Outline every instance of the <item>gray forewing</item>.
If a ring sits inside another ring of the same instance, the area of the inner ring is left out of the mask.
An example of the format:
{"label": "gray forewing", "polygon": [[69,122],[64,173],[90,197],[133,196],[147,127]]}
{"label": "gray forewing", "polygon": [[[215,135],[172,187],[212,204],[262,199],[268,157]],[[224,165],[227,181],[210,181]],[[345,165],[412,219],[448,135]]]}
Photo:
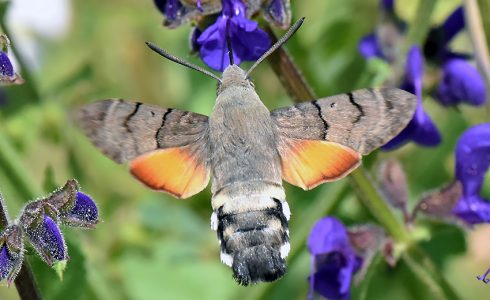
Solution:
{"label": "gray forewing", "polygon": [[413,115],[416,105],[416,97],[412,94],[396,88],[382,88],[378,89],[363,89],[348,93],[320,99],[315,101],[300,103],[293,106],[275,110],[271,114],[281,135],[292,138],[315,140],[325,140],[339,143],[349,147],[363,154],[367,154],[386,143],[407,126]]}
{"label": "gray forewing", "polygon": [[208,123],[208,117],[199,114],[172,109],[161,108],[157,106],[121,100],[111,99],[92,103],[81,108],[77,113],[77,122],[94,144],[112,159],[119,163],[129,161],[137,156],[157,149],[186,146],[207,139]]}

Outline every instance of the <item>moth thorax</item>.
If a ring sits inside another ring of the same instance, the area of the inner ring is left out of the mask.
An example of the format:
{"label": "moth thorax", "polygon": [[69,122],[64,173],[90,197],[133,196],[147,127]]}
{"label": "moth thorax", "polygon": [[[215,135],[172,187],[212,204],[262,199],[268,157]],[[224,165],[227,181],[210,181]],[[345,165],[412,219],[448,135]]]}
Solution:
{"label": "moth thorax", "polygon": [[214,211],[211,220],[211,227],[216,230],[221,250],[221,262],[233,268],[233,276],[237,282],[243,285],[263,281],[271,282],[284,275],[286,271],[286,264],[285,259],[289,251],[289,239],[288,222],[290,214],[287,202],[273,199],[273,203],[270,207],[255,209],[251,207],[240,211],[226,211],[226,204]]}

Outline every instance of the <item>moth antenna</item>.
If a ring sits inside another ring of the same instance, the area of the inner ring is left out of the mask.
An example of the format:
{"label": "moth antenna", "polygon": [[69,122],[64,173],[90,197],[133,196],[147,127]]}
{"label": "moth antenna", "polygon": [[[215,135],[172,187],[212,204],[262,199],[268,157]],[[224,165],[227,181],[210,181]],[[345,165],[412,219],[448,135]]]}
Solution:
{"label": "moth antenna", "polygon": [[206,75],[211,77],[221,83],[221,79],[214,74],[198,66],[186,61],[171,54],[162,49],[150,42],[145,42],[148,47],[155,52],[167,59],[174,62],[184,66],[202,73]]}
{"label": "moth antenna", "polygon": [[227,46],[228,50],[229,58],[230,65],[234,65],[233,53],[232,51],[231,38],[229,32],[229,25],[230,19],[227,20],[226,29],[226,34]]}
{"label": "moth antenna", "polygon": [[256,67],[266,58],[278,48],[287,42],[291,37],[299,28],[302,24],[305,18],[306,17],[302,17],[291,26],[284,36],[283,36],[258,59],[247,72],[246,74],[247,78],[248,76],[253,70]]}

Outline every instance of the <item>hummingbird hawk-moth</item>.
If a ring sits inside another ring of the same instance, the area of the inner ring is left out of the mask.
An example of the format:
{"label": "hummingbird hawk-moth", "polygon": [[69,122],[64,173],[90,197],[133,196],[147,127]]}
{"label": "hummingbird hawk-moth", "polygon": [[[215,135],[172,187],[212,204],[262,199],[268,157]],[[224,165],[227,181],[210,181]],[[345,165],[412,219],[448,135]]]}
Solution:
{"label": "hummingbird hawk-moth", "polygon": [[209,75],[219,82],[215,107],[209,117],[196,113],[117,99],[99,101],[82,107],[78,112],[78,123],[97,148],[118,163],[129,163],[130,172],[139,180],[150,188],[168,193],[177,198],[187,198],[203,190],[211,178],[212,204],[211,229],[216,230],[221,250],[221,262],[233,268],[233,275],[237,282],[244,285],[261,281],[274,281],[286,272],[285,258],[290,250],[288,224],[290,215],[282,180],[307,190],[325,182],[336,180],[345,176],[360,164],[361,157],[389,141],[407,125],[415,111],[416,97],[410,93],[394,88],[364,89],[278,109],[271,112],[264,106],[248,76],[251,70],[268,55],[284,43],[301,26],[302,18],[246,72],[234,63],[230,53],[230,64],[224,71],[221,78],[207,71],[173,56],[149,43],[150,48],[169,59]]}

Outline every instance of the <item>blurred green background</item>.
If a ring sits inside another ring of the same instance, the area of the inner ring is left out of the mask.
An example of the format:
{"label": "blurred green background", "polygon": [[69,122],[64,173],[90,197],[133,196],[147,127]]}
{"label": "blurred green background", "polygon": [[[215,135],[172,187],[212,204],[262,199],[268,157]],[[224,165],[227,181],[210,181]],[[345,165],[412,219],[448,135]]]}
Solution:
{"label": "blurred green background", "polygon": [[[66,21],[54,27],[63,32],[54,37],[41,34],[31,25],[22,27],[15,19],[4,18],[3,27],[8,30],[14,47],[25,45],[31,49],[18,49],[31,74],[27,85],[6,87],[7,102],[0,109],[0,156],[14,169],[0,168],[0,187],[12,217],[17,215],[25,202],[46,194],[70,178],[76,178],[84,190],[98,202],[102,221],[93,231],[64,228],[71,258],[62,282],[28,247],[27,253],[44,296],[51,299],[305,299],[308,291],[309,255],[304,245],[308,232],[319,217],[329,214],[339,217],[347,224],[358,224],[373,221],[367,211],[357,200],[347,180],[323,185],[308,193],[286,184],[287,198],[293,214],[290,225],[292,252],[287,275],[277,282],[244,288],[233,282],[231,269],[219,262],[219,248],[215,233],[208,228],[211,213],[209,188],[188,200],[177,200],[165,194],[151,191],[131,177],[126,166],[117,165],[101,154],[73,124],[71,114],[75,107],[100,99],[126,98],[210,115],[216,95],[216,84],[214,80],[163,59],[150,51],[143,42],[151,41],[172,53],[201,65],[199,59],[189,54],[189,24],[170,31],[161,25],[163,19],[151,0],[86,1],[50,0],[35,5],[39,14],[57,9],[56,5],[66,5]],[[357,52],[357,41],[375,27],[378,14],[378,0],[292,0],[293,21],[304,15],[307,20],[286,46],[318,95],[326,96],[376,84],[377,69],[365,62]],[[398,157],[408,173],[411,204],[425,191],[436,188],[453,177],[453,150],[457,138],[468,126],[489,120],[490,108],[461,107],[457,110],[440,107],[428,96],[424,104],[443,134],[443,144],[432,149],[408,145],[394,152],[375,154],[364,160],[375,176],[378,161],[387,157]],[[490,227],[483,225],[465,233],[456,226],[422,219],[423,244],[451,285],[463,299],[483,299],[490,294],[490,287],[475,279],[490,267]],[[367,299],[432,299],[430,291],[401,263],[394,269],[381,262],[372,277]],[[269,109],[293,104],[268,64],[264,62],[253,74],[256,90]],[[456,0],[442,0],[437,3],[432,22],[438,24],[461,3]],[[398,0],[396,4],[398,14],[406,20],[412,20],[419,1]],[[459,49],[471,51],[468,35],[462,32],[453,43]],[[0,299],[18,299],[15,287],[0,286]],[[490,183],[487,179],[484,194],[490,196]],[[12,2],[26,6],[30,0]]]}

